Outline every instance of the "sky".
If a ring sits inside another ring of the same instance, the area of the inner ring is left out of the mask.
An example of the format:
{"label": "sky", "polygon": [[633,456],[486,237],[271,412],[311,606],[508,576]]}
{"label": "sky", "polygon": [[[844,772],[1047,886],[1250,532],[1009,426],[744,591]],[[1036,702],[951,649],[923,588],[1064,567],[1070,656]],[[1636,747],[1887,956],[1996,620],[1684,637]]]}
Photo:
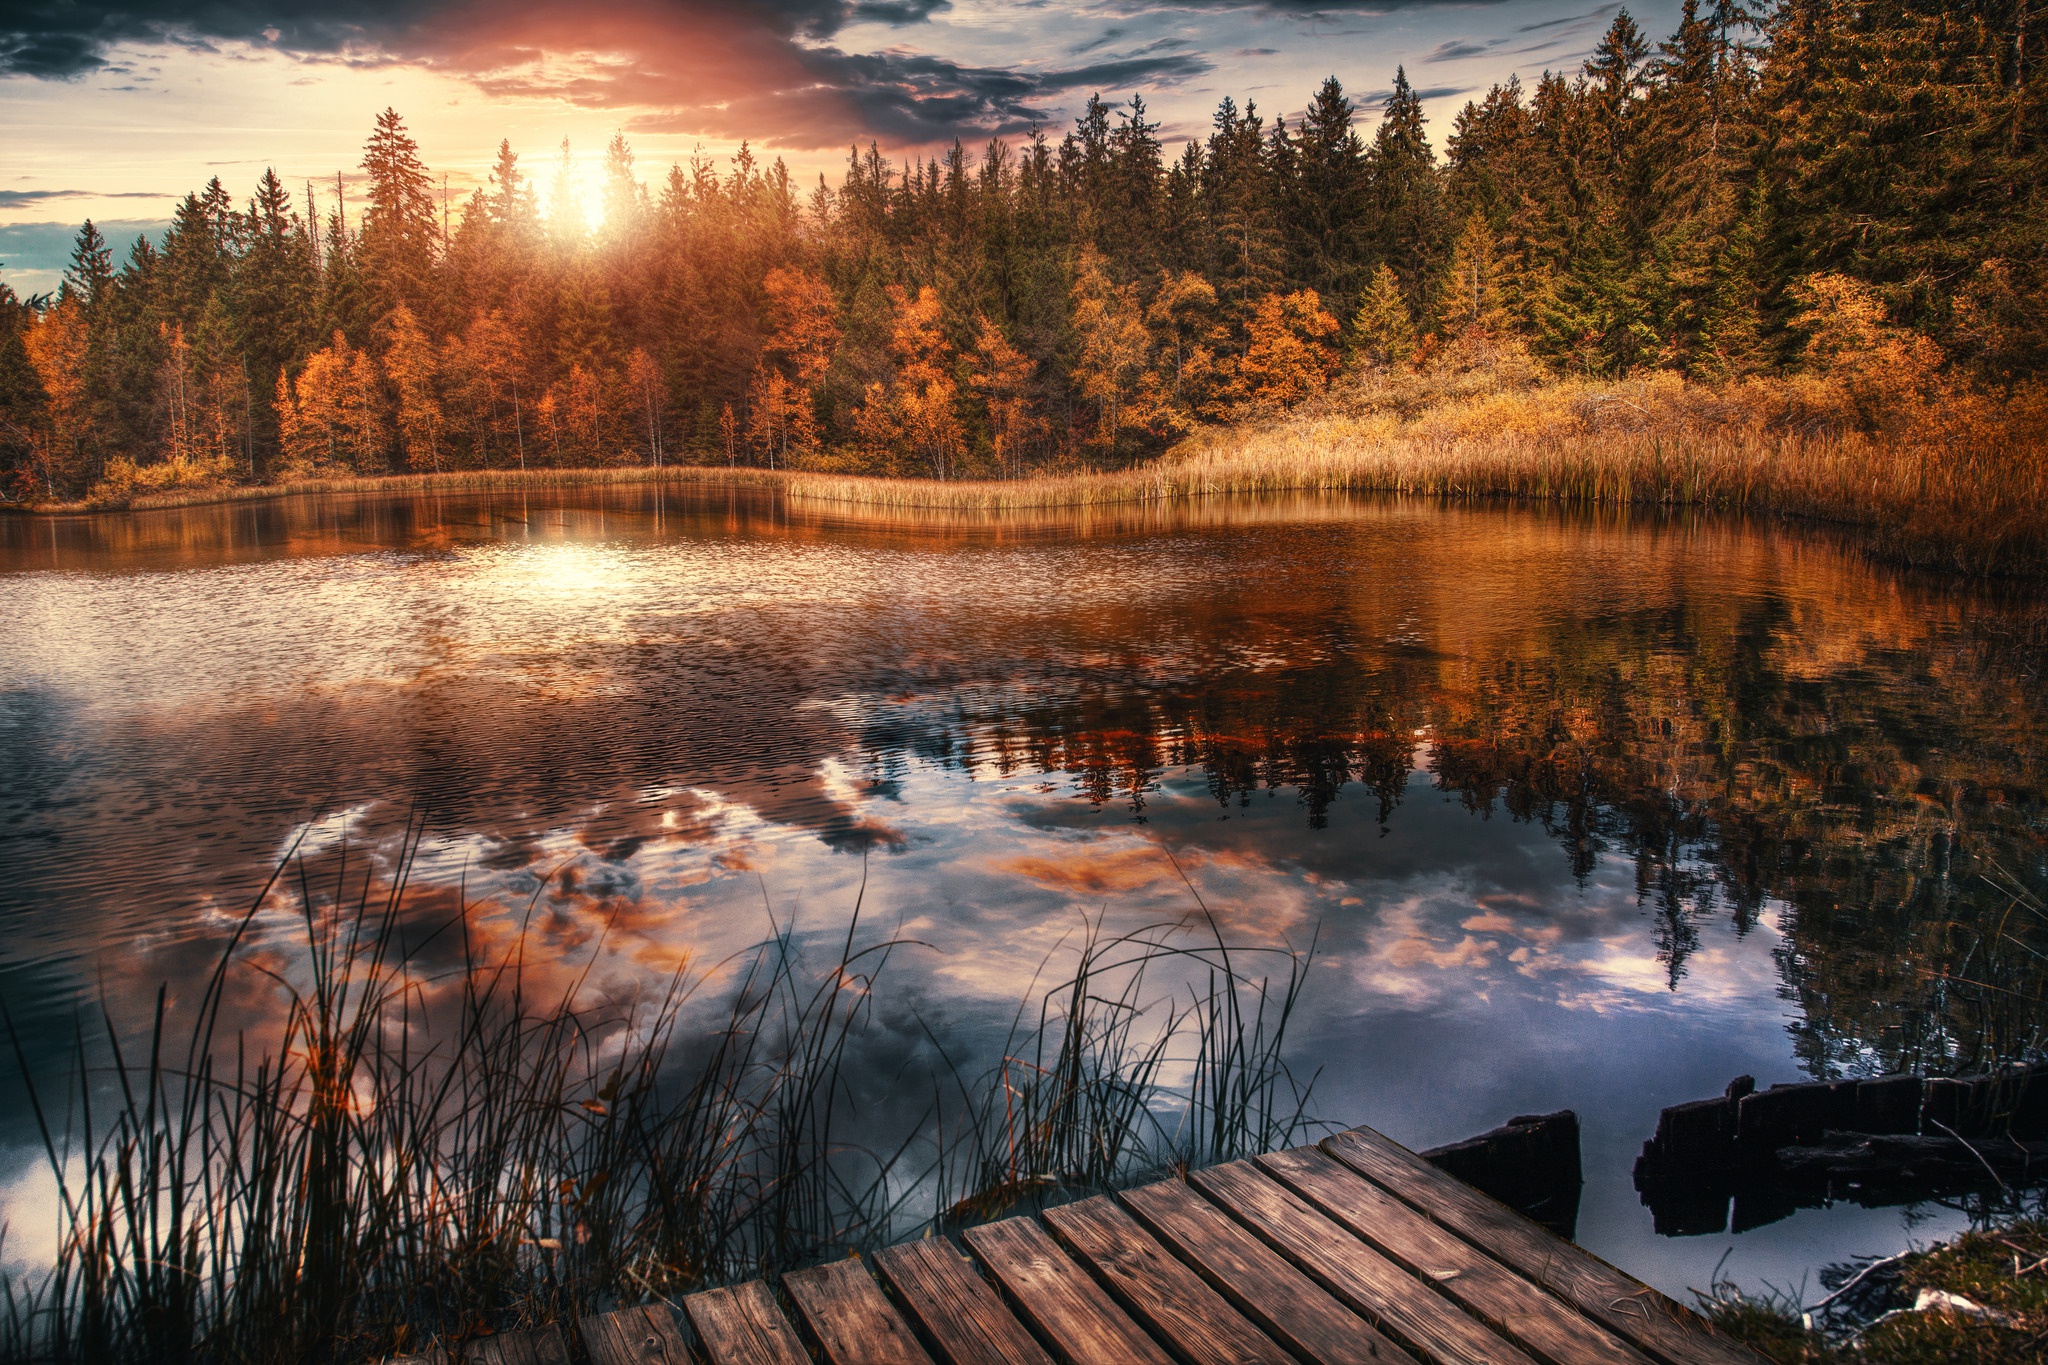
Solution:
{"label": "sky", "polygon": [[[383,107],[399,110],[457,205],[484,177],[502,137],[546,180],[565,140],[592,195],[606,142],[623,132],[650,184],[697,150],[722,159],[746,139],[763,158],[782,157],[803,184],[839,176],[849,145],[873,140],[898,157],[1042,129],[1057,140],[1092,93],[1120,105],[1141,94],[1170,151],[1203,134],[1223,96],[1293,117],[1325,76],[1337,75],[1371,126],[1398,66],[1422,94],[1439,148],[1459,107],[1510,75],[1576,69],[1621,6],[1596,0],[744,0],[293,0],[0,0],[0,277],[22,294],[54,288],[76,226],[89,216],[118,244],[161,231],[178,199],[216,175],[239,201],[270,166],[303,196],[310,181],[328,211],[336,173],[356,174],[363,141]],[[1679,0],[1645,0],[1630,9],[1653,38],[1674,28]]]}

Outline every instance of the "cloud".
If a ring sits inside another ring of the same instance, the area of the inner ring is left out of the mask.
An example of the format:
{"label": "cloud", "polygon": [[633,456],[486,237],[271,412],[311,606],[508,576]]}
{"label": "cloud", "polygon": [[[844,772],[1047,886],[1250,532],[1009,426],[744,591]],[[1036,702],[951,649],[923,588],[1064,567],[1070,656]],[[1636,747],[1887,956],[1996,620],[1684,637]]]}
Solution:
{"label": "cloud", "polygon": [[[53,283],[55,273],[62,271],[68,262],[80,225],[74,222],[34,222],[0,225],[0,259],[10,277],[50,275]],[[168,220],[100,220],[95,223],[102,234],[114,247],[117,257],[126,252],[137,236],[158,236],[169,227]]]}
{"label": "cloud", "polygon": [[1481,43],[1454,40],[1445,42],[1421,58],[1423,63],[1437,63],[1457,60],[1486,54],[1497,44],[1497,40]]}
{"label": "cloud", "polygon": [[913,144],[1030,128],[1051,116],[1033,102],[1064,91],[1169,84],[1209,72],[1206,57],[1152,49],[1065,69],[975,66],[900,48],[864,53],[845,50],[832,41],[850,24],[914,25],[949,7],[950,0],[629,0],[597,7],[563,0],[519,0],[487,6],[483,0],[313,0],[284,15],[259,0],[87,0],[21,11],[0,22],[0,74],[72,79],[107,67],[109,51],[121,43],[165,42],[206,49],[233,43],[275,49],[306,61],[359,67],[404,63],[467,78],[486,93],[557,99],[580,107],[620,110],[629,128],[758,137],[780,146],[817,149],[867,135]]}
{"label": "cloud", "polygon": [[[1432,86],[1414,88],[1413,93],[1418,99],[1426,101],[1471,93],[1479,87]],[[1384,105],[1394,92],[1389,88],[1353,96],[1354,106],[1360,109],[1376,109]]]}
{"label": "cloud", "polygon": [[1592,20],[1605,19],[1617,13],[1622,6],[1618,3],[1601,6],[1588,12],[1520,26],[1517,31],[1523,33],[1529,33],[1572,25]]}
{"label": "cloud", "polygon": [[73,199],[168,199],[174,196],[144,191],[111,192],[75,189],[37,189],[33,190],[0,190],[0,210],[24,208],[47,201]]}

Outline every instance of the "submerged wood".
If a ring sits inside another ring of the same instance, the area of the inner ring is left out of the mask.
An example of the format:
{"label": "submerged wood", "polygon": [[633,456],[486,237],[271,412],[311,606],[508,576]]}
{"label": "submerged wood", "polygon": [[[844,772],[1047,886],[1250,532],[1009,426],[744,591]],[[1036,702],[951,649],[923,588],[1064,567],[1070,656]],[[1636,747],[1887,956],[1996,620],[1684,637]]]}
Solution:
{"label": "submerged wood", "polygon": [[1466,1140],[1419,1153],[1426,1161],[1539,1222],[1569,1241],[1574,1236],[1583,1178],[1578,1117],[1573,1110],[1562,1110],[1551,1114],[1515,1116],[1504,1126]]}
{"label": "submerged wood", "polygon": [[1797,1209],[1839,1199],[1880,1207],[2009,1184],[2033,1185],[2048,1179],[2048,1064],[1956,1077],[1898,1076],[1778,1085],[1759,1091],[1750,1077],[1738,1077],[1719,1098],[1667,1107],[1635,1165],[1635,1184],[1661,1235],[1698,1235],[1745,1230],[1784,1218]]}

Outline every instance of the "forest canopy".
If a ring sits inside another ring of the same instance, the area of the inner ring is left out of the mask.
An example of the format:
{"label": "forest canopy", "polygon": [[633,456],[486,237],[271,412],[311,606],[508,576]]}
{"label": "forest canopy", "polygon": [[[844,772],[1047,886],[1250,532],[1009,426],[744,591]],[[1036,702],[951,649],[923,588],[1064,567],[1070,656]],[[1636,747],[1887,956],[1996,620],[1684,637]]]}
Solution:
{"label": "forest canopy", "polygon": [[293,188],[267,172],[242,204],[217,179],[183,199],[165,236],[117,248],[85,223],[58,293],[23,299],[0,283],[0,483],[13,500],[76,497],[95,485],[287,480],[405,471],[711,462],[949,478],[1126,465],[1199,428],[1300,405],[1349,370],[1420,365],[1456,338],[1488,337],[1557,374],[1609,376],[1664,369],[1710,384],[1856,361],[1837,344],[1845,329],[1994,391],[2034,380],[2048,355],[2042,204],[2044,106],[2024,0],[1786,0],[1759,14],[1732,0],[1687,0],[1677,32],[1655,42],[1622,10],[1581,70],[1499,85],[1461,110],[1438,147],[1403,71],[1378,109],[1359,111],[1333,75],[1292,121],[1225,98],[1206,137],[1169,151],[1142,100],[1091,99],[1070,132],[898,161],[856,145],[838,182],[803,187],[744,147],[724,165],[699,155],[648,182],[622,135],[607,149],[601,222],[586,231],[570,160],[540,171],[503,143],[486,187],[451,207],[396,111],[378,117],[355,181]]}

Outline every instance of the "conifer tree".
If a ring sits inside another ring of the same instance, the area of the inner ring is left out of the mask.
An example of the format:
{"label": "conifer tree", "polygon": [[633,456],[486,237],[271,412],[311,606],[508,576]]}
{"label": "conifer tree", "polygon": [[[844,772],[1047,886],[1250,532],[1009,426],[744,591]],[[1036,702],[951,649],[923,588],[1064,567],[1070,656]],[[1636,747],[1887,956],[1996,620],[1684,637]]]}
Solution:
{"label": "conifer tree", "polygon": [[1294,242],[1295,276],[1330,300],[1351,296],[1359,286],[1359,265],[1365,252],[1367,196],[1367,159],[1364,145],[1353,126],[1352,106],[1335,75],[1325,79],[1305,114],[1295,146],[1295,178],[1290,188],[1288,226]]}
{"label": "conifer tree", "polygon": [[1368,227],[1370,255],[1376,262],[1389,264],[1400,278],[1414,287],[1425,281],[1437,252],[1441,226],[1441,190],[1434,151],[1427,140],[1421,102],[1407,80],[1404,69],[1397,69],[1393,88],[1386,100],[1367,163],[1374,212]]}
{"label": "conifer tree", "polygon": [[89,219],[83,223],[75,240],[70,259],[62,278],[59,300],[75,299],[90,313],[107,300],[114,275],[111,250],[94,223]]}
{"label": "conifer tree", "polygon": [[415,143],[396,111],[388,108],[378,116],[361,164],[369,179],[369,201],[354,255],[379,316],[403,303],[417,313],[430,306],[434,296],[433,276],[440,231],[432,194],[432,183]]}
{"label": "conifer tree", "polygon": [[1352,321],[1349,336],[1349,350],[1354,359],[1361,362],[1387,367],[1405,362],[1415,349],[1415,333],[1412,315],[1398,279],[1389,265],[1381,263],[1375,269]]}

